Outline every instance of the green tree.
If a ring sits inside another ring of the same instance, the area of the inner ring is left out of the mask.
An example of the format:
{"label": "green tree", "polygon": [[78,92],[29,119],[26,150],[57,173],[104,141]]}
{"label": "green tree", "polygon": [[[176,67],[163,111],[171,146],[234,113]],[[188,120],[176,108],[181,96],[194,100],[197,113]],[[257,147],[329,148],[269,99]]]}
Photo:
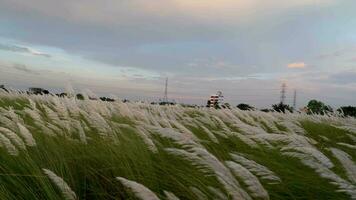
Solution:
{"label": "green tree", "polygon": [[76,95],[76,98],[79,100],[84,100],[85,99],[83,95],[84,94],[80,94],[80,93]]}
{"label": "green tree", "polygon": [[315,100],[311,100],[311,102],[310,100],[307,106],[308,110],[308,114],[312,114],[312,113],[316,114],[320,114],[322,115],[326,113],[331,112],[333,111],[331,107],[327,105],[320,101]]}
{"label": "green tree", "polygon": [[290,106],[286,104],[284,104],[281,102],[282,103],[272,105],[273,110],[276,110],[274,111],[285,113],[286,111],[293,112],[293,108]]}
{"label": "green tree", "polygon": [[249,104],[241,103],[242,104],[238,104],[237,107],[238,108],[241,110],[254,110],[254,107],[250,106]]}
{"label": "green tree", "polygon": [[344,107],[340,107],[337,111],[347,117],[347,116],[356,117],[356,107],[350,106],[342,106]]}

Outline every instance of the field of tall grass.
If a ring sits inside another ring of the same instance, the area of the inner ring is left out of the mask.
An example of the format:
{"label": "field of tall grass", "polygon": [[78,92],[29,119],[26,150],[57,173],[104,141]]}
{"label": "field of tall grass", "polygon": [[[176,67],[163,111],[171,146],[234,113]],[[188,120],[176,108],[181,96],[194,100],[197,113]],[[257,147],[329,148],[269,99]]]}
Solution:
{"label": "field of tall grass", "polygon": [[212,199],[356,199],[356,119],[332,115],[316,115],[268,113],[257,111],[243,111],[236,109],[185,108],[180,106],[162,106],[138,103],[107,102],[69,98],[2,93],[0,97],[0,199],[150,199],[166,199],[170,200],[183,199],[201,200]]}

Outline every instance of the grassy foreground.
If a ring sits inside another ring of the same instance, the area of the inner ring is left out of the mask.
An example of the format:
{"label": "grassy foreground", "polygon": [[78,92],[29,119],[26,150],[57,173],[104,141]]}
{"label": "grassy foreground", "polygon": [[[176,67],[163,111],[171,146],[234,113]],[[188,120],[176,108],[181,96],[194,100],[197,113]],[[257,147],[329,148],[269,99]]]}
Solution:
{"label": "grassy foreground", "polygon": [[185,108],[178,106],[163,107],[154,105],[129,103],[92,101],[88,100],[80,101],[69,98],[60,98],[48,96],[28,96],[21,94],[5,94],[0,94],[0,199],[177,199],[356,199],[356,119],[333,116],[311,116],[296,114],[262,113],[258,111],[222,110]]}

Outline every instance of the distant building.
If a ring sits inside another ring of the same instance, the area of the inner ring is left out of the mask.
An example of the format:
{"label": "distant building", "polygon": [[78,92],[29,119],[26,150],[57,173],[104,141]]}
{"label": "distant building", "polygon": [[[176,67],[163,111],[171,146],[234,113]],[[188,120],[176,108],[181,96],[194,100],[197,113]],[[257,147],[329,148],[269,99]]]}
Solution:
{"label": "distant building", "polygon": [[219,91],[215,94],[210,96],[210,100],[209,98],[207,107],[215,107],[213,108],[219,107],[223,104],[224,100],[224,96],[223,96],[221,91]]}

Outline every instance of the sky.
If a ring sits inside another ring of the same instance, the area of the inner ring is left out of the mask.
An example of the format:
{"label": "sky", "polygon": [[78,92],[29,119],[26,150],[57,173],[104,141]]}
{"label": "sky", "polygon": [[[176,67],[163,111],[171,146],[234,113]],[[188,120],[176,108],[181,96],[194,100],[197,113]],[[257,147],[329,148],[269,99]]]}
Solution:
{"label": "sky", "polygon": [[25,89],[29,87],[44,87],[58,93],[70,83],[78,93],[88,89],[100,95],[113,95],[123,98],[153,101],[163,97],[165,77],[169,78],[169,98],[184,103],[206,104],[208,96],[222,90],[226,101],[234,105],[245,102],[259,107],[267,107],[280,101],[280,88],[282,83],[287,83],[287,96],[286,103],[292,104],[294,90],[297,90],[297,106],[302,108],[310,99],[318,99],[335,107],[342,105],[356,105],[356,1],[351,0],[199,0],[27,0],[0,0],[0,84],[17,89]]}

